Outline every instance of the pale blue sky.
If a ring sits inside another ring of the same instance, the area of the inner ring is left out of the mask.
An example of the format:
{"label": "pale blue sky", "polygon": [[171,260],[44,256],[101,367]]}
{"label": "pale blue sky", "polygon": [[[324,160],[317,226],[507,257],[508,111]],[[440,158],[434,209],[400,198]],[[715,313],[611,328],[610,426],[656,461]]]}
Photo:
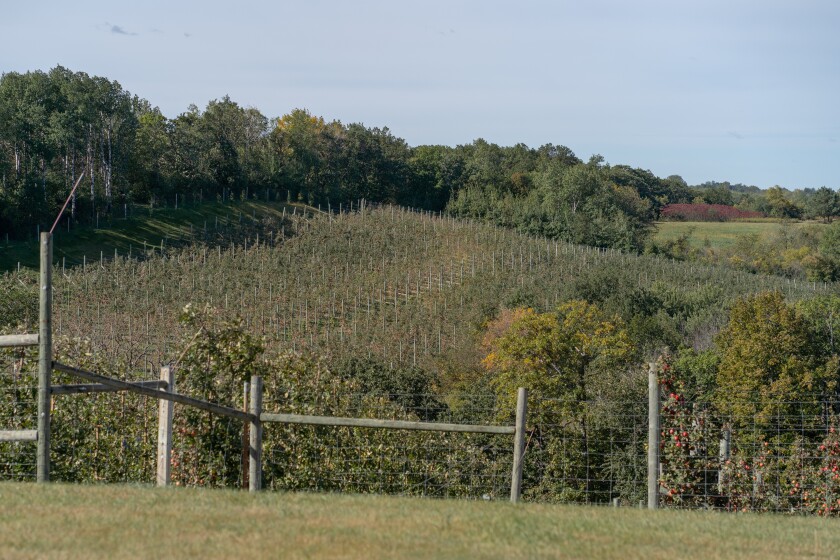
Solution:
{"label": "pale blue sky", "polygon": [[56,65],[114,79],[173,118],[193,102],[200,107],[224,95],[275,118],[299,106],[325,118],[387,127],[410,144],[466,144],[479,137],[507,146],[521,141],[533,147],[549,142],[568,146],[582,159],[599,152],[611,163],[643,167],[662,177],[677,173],[693,184],[709,180],[726,180],[767,187],[777,184],[787,187],[840,187],[840,6],[836,0],[570,1],[333,1],[283,2],[146,0],[142,2],[33,0],[28,2],[5,2],[0,20],[0,71],[48,70]]}

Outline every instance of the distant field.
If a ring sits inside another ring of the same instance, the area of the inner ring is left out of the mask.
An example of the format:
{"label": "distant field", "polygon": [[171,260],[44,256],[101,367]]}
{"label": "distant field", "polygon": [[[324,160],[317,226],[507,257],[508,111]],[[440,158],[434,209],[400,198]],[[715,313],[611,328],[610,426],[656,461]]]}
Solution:
{"label": "distant field", "polygon": [[815,222],[803,222],[784,224],[777,220],[766,220],[762,221],[699,222],[670,221],[656,223],[656,232],[654,238],[658,243],[675,240],[682,235],[690,234],[690,245],[700,248],[707,245],[713,248],[727,248],[732,246],[739,237],[752,234],[765,235],[775,233],[786,227],[794,228],[811,227],[824,227],[823,224]]}
{"label": "distant field", "polygon": [[338,495],[263,493],[255,496],[235,491],[183,489],[159,489],[124,486],[84,486],[1,483],[0,488],[0,555],[5,559],[30,558],[360,558],[621,558],[670,559],[679,558],[831,558],[840,550],[840,523],[833,519],[675,511],[658,511],[543,505]]}

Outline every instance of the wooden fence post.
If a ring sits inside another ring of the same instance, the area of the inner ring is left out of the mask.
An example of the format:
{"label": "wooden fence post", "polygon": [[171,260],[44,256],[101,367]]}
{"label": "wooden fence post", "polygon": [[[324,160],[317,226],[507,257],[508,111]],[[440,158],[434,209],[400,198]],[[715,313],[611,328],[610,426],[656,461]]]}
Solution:
{"label": "wooden fence post", "polygon": [[719,443],[719,461],[720,467],[718,473],[718,493],[722,496],[725,490],[724,477],[726,463],[730,458],[731,430],[728,426],[724,426],[721,433],[721,437]]}
{"label": "wooden fence post", "polygon": [[[249,489],[249,473],[250,467],[249,454],[250,443],[249,434],[250,422],[243,422],[242,443],[242,474],[241,489]],[[249,407],[248,402],[249,404],[250,383],[247,381],[244,382],[243,399],[243,410],[248,413]]]}
{"label": "wooden fence post", "polygon": [[658,509],[659,475],[660,420],[660,400],[658,378],[655,363],[650,363],[648,374],[649,412],[647,470],[647,501],[648,509]]}
{"label": "wooden fence post", "polygon": [[52,365],[52,251],[52,238],[50,233],[46,232],[40,234],[39,329],[38,407],[38,414],[37,427],[38,432],[36,470],[36,479],[38,483],[49,482],[50,475],[50,392]]}
{"label": "wooden fence post", "polygon": [[263,382],[260,376],[252,376],[251,381],[249,411],[255,417],[250,424],[250,429],[249,438],[250,442],[249,449],[249,491],[254,493],[262,489],[262,423],[260,419],[260,415],[262,411],[263,389]]}
{"label": "wooden fence post", "polygon": [[525,435],[527,411],[527,389],[520,387],[517,394],[516,419],[514,438],[514,447],[510,501],[516,504],[519,500],[521,495],[521,491],[523,467],[522,463],[525,450]]}
{"label": "wooden fence post", "polygon": [[[172,433],[174,413],[174,402],[162,399],[159,402],[159,419],[156,485],[161,487],[169,486],[171,477],[171,465]],[[175,383],[174,370],[169,364],[160,369],[160,379],[168,384],[163,390],[170,393],[175,393]]]}

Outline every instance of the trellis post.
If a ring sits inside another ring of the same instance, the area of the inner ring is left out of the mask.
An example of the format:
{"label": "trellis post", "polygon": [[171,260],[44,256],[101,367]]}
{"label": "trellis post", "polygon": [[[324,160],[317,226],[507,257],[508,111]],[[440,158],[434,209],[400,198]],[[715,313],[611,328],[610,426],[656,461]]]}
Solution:
{"label": "trellis post", "polygon": [[[171,478],[171,467],[172,433],[174,413],[174,401],[162,399],[159,402],[159,419],[156,484],[160,487],[169,486]],[[175,393],[175,384],[174,369],[169,365],[164,365],[160,371],[160,380],[166,382],[166,387],[161,390],[171,393]]]}
{"label": "trellis post", "polygon": [[40,483],[48,482],[50,478],[50,392],[52,365],[52,284],[51,280],[52,272],[52,238],[50,232],[42,232],[40,237],[39,318],[39,357],[38,380],[38,413],[37,430],[38,434],[36,468],[36,480]]}
{"label": "trellis post", "polygon": [[522,463],[525,450],[525,435],[527,411],[527,389],[520,387],[517,394],[516,417],[514,440],[514,447],[510,502],[516,503],[520,500],[521,492],[523,465]]}
{"label": "trellis post", "polygon": [[647,503],[648,509],[658,509],[659,475],[660,420],[660,397],[657,371],[655,363],[650,363],[648,373],[649,410],[647,468]]}
{"label": "trellis post", "polygon": [[[249,457],[250,441],[249,432],[250,422],[243,422],[242,441],[242,472],[241,489],[249,489],[249,475],[250,465]],[[245,380],[243,388],[243,411],[249,412],[249,404],[250,383]]]}
{"label": "trellis post", "polygon": [[263,389],[263,382],[261,376],[252,376],[251,381],[250,394],[249,411],[253,416],[249,429],[249,492],[255,492],[260,491],[262,487],[262,424],[260,417],[262,411]]}

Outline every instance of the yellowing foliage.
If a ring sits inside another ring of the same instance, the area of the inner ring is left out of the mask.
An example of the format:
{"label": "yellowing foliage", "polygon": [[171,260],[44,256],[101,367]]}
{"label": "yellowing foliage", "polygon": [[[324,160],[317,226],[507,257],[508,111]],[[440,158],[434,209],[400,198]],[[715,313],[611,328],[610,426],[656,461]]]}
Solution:
{"label": "yellowing foliage", "polygon": [[622,321],[618,316],[608,317],[596,306],[578,299],[560,305],[555,312],[538,313],[531,309],[519,309],[505,312],[489,326],[485,339],[489,352],[482,363],[495,375],[493,383],[504,410],[511,410],[517,387],[526,387],[536,399],[553,399],[546,407],[564,415],[577,409],[577,404],[592,397],[589,390],[595,376],[610,375],[629,361],[634,348]]}
{"label": "yellowing foliage", "polygon": [[733,306],[727,327],[719,333],[717,340],[722,356],[717,375],[718,386],[717,403],[722,412],[760,423],[774,414],[785,414],[787,406],[794,402],[816,402],[830,391],[835,383],[829,379],[825,361],[819,359],[808,324],[796,308],[786,304],[780,292],[765,292],[740,301]]}

